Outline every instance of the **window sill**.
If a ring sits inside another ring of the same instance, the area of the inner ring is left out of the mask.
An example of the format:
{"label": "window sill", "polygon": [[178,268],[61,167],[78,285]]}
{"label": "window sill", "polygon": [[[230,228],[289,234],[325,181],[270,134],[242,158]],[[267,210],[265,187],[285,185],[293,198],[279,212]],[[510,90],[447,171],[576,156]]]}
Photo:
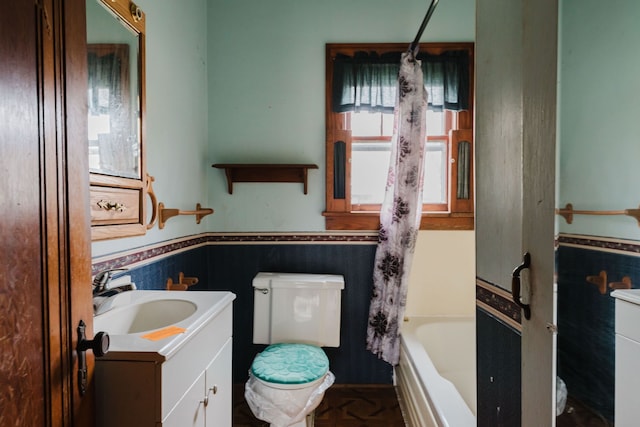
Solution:
{"label": "window sill", "polygon": [[[379,213],[375,212],[322,212],[325,217],[325,228],[328,230],[346,230],[375,231],[379,229]],[[420,227],[421,230],[474,230],[474,217],[473,213],[429,213],[422,216]]]}

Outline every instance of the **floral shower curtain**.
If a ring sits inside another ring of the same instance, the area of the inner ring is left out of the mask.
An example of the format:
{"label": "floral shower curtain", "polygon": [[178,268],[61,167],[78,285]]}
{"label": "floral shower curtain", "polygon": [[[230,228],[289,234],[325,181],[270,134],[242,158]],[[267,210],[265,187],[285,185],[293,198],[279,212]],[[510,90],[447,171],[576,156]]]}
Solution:
{"label": "floral shower curtain", "polygon": [[398,78],[397,128],[391,150],[391,158],[384,201],[380,213],[380,223],[379,240],[376,252],[373,277],[374,287],[370,308],[367,335],[367,348],[379,357],[393,365],[397,365],[399,358],[399,330],[406,303],[408,277],[420,223],[422,208],[422,194],[427,98],[420,61],[415,58],[412,50],[402,53]]}

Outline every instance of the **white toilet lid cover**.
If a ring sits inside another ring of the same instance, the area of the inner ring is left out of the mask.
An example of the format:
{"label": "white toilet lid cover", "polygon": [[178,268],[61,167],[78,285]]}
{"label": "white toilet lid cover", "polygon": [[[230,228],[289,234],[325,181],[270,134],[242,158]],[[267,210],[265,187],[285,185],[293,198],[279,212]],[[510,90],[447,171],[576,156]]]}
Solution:
{"label": "white toilet lid cover", "polygon": [[251,373],[261,380],[267,382],[281,384],[303,384],[315,381],[323,376],[328,372],[329,366],[328,358],[322,349],[313,345],[293,343],[282,343],[271,345],[255,357],[251,367]]}

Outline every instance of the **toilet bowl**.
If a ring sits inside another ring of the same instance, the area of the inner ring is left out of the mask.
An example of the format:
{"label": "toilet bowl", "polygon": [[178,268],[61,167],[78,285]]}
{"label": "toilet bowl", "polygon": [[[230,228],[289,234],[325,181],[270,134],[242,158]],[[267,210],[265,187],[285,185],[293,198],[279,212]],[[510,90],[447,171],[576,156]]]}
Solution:
{"label": "toilet bowl", "polygon": [[272,426],[291,426],[300,427],[313,425],[313,420],[308,417],[321,402],[325,391],[334,381],[333,374],[328,370],[329,364],[328,359],[321,348],[305,344],[283,343],[269,346],[255,357],[250,370],[250,377],[245,390],[250,396],[247,400],[252,410],[257,417],[271,423]]}
{"label": "toilet bowl", "polygon": [[339,346],[340,318],[340,292],[344,287],[343,276],[284,273],[259,273],[253,281],[254,293],[254,344],[270,344],[253,359],[245,389],[245,398],[256,418],[269,422],[272,427],[313,427],[313,411],[321,403],[325,390],[333,384],[335,378],[329,369],[329,360],[320,346]]}

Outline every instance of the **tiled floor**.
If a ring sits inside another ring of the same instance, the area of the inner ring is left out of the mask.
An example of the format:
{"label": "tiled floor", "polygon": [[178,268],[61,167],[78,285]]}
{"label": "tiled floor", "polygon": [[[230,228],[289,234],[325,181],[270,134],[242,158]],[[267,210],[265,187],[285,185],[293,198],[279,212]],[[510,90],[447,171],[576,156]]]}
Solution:
{"label": "tiled floor", "polygon": [[[316,410],[315,427],[405,427],[394,386],[362,385],[334,385],[328,389],[322,402]],[[565,411],[557,419],[557,427],[613,427],[613,424],[569,396]],[[268,427],[268,423],[255,418],[244,399],[244,384],[234,385],[234,400],[233,427]]]}
{"label": "tiled floor", "polygon": [[[328,389],[322,402],[315,412],[315,427],[405,427],[395,391],[394,386],[364,385],[334,385]],[[256,419],[251,412],[243,397],[243,385],[234,385],[234,427],[267,427],[268,423]]]}

